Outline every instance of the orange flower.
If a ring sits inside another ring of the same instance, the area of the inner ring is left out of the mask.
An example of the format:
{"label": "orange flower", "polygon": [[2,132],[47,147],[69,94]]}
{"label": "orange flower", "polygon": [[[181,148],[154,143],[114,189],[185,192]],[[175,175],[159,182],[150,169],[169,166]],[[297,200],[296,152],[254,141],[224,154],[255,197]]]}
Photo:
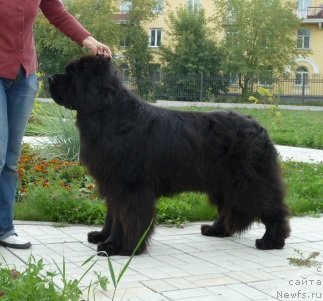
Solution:
{"label": "orange flower", "polygon": [[89,184],[87,188],[90,190],[92,190],[96,187],[95,186],[94,184],[90,184],[90,186]]}
{"label": "orange flower", "polygon": [[49,180],[47,179],[45,179],[43,183],[43,184],[45,187],[49,187],[50,185]]}

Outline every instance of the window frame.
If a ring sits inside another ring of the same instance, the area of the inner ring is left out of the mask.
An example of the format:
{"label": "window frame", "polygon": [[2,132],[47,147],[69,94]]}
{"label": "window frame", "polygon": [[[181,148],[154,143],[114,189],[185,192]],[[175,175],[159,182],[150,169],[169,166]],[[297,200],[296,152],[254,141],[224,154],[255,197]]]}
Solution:
{"label": "window frame", "polygon": [[125,13],[130,11],[132,7],[132,1],[130,0],[121,0],[120,3],[120,12],[121,12]]}
{"label": "window frame", "polygon": [[[153,48],[157,48],[161,47],[162,41],[162,28],[150,28],[149,41],[149,47]],[[160,33],[160,35],[158,38],[158,33]],[[152,45],[152,42],[154,41],[154,45]],[[155,32],[153,36],[153,31],[155,31]],[[152,37],[154,36],[154,39]]]}
{"label": "window frame", "polygon": [[304,87],[302,86],[309,87],[309,84],[310,76],[308,68],[304,66],[301,66],[297,68],[295,74],[295,86],[300,87]]}
{"label": "window frame", "polygon": [[[306,28],[302,29],[298,29],[297,32],[297,49],[304,50],[310,50],[311,48],[311,30],[309,29],[305,29]],[[306,38],[308,39],[307,44],[308,42],[308,47],[305,47],[306,42]],[[303,34],[300,33],[303,32]],[[301,42],[301,46],[300,44]]]}
{"label": "window frame", "polygon": [[225,30],[225,41],[226,45],[234,46],[239,45],[239,43],[238,38],[235,39],[236,36],[237,38],[239,34],[239,30],[236,28],[230,28],[230,27]]}

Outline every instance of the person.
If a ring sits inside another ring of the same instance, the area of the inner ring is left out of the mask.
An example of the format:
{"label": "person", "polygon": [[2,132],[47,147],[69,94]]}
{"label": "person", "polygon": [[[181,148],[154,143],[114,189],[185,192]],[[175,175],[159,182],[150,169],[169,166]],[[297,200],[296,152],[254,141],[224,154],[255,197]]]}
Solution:
{"label": "person", "polygon": [[37,66],[37,62],[33,31],[33,26],[39,10],[40,9],[49,22],[70,38],[80,45],[90,49],[93,55],[100,54],[111,58],[112,54],[110,48],[106,45],[97,41],[65,8],[60,0],[19,0],[1,2],[0,29],[0,245],[13,248],[26,249],[30,247],[31,243],[18,237],[13,224],[13,210],[18,180],[18,174],[17,170],[22,141],[29,116],[32,110],[38,87],[38,83],[35,74]]}

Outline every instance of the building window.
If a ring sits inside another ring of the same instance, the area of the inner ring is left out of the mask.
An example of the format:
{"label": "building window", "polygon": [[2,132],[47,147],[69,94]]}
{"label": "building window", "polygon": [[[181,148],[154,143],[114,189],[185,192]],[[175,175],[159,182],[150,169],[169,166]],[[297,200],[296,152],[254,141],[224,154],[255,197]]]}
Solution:
{"label": "building window", "polygon": [[238,45],[238,41],[237,37],[239,33],[240,32],[236,29],[227,29],[225,33],[225,39],[226,39],[225,41],[227,45],[233,46]]}
{"label": "building window", "polygon": [[150,46],[153,47],[160,47],[161,45],[161,37],[162,29],[160,29],[154,28],[150,30]]}
{"label": "building window", "polygon": [[162,14],[164,10],[165,6],[165,0],[159,0],[157,5],[156,6],[153,10],[153,13],[158,14]]}
{"label": "building window", "polygon": [[120,48],[124,48],[129,47],[130,43],[129,41],[129,37],[126,35],[122,35],[121,37],[120,35],[119,46]]}
{"label": "building window", "polygon": [[130,70],[128,65],[123,65],[120,67],[121,71],[121,75],[123,82],[124,85],[129,88],[130,84]]}
{"label": "building window", "polygon": [[230,73],[229,76],[229,85],[232,86],[237,86],[239,83],[239,78],[238,74],[236,74]]}
{"label": "building window", "polygon": [[309,73],[307,68],[305,67],[299,67],[298,69],[297,67],[296,74],[295,85],[300,86],[308,86],[309,84]]}
{"label": "building window", "polygon": [[188,0],[188,6],[192,8],[194,11],[199,9],[201,6],[201,0]]}
{"label": "building window", "polygon": [[310,47],[310,30],[308,29],[299,29],[297,33],[297,48],[300,49],[309,49]]}
{"label": "building window", "polygon": [[237,18],[237,14],[236,13],[233,9],[232,7],[228,7],[228,11],[226,21],[227,24],[232,24],[236,23]]}
{"label": "building window", "polygon": [[132,5],[132,1],[126,0],[122,0],[120,4],[120,12],[129,12],[131,9]]}

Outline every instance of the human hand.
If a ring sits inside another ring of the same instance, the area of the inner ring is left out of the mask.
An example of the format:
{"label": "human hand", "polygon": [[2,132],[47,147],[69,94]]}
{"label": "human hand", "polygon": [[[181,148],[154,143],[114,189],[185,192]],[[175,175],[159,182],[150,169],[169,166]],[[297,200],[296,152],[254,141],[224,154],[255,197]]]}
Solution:
{"label": "human hand", "polygon": [[99,55],[104,55],[105,57],[112,58],[112,53],[109,47],[106,45],[97,41],[96,39],[91,36],[89,36],[83,40],[82,45],[90,49],[93,54],[94,55],[101,54]]}

